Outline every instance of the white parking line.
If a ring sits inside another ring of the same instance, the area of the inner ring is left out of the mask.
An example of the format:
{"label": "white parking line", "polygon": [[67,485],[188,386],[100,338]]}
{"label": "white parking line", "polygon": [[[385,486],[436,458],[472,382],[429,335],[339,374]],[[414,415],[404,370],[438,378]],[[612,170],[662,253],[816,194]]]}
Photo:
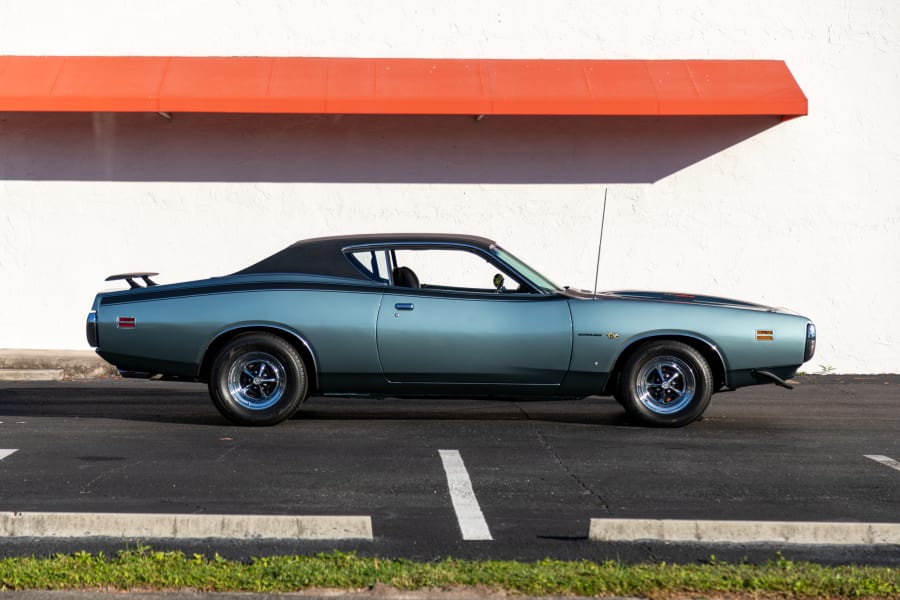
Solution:
{"label": "white parking line", "polygon": [[889,467],[900,471],[900,462],[897,461],[889,457],[882,455],[864,455],[865,457]]}
{"label": "white parking line", "polygon": [[17,449],[0,449],[0,460],[1,460],[9,456],[17,451]]}
{"label": "white parking line", "polygon": [[462,534],[463,540],[484,541],[493,539],[483,515],[473,490],[470,478],[458,450],[439,450],[440,455],[447,478],[450,495]]}
{"label": "white parking line", "polygon": [[590,519],[589,540],[594,541],[631,541],[646,540],[672,542],[743,543],[762,543],[847,545],[900,544],[900,524],[890,523],[804,522],[734,521],[672,520],[639,519]]}

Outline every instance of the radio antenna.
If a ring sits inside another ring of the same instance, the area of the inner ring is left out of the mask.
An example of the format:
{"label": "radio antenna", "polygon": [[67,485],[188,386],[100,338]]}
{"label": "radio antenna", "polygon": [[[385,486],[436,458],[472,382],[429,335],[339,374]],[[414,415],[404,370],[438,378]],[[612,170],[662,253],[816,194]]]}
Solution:
{"label": "radio antenna", "polygon": [[601,254],[604,227],[605,223],[605,215],[607,203],[608,187],[606,187],[604,193],[603,205],[601,221],[600,239],[599,240],[596,266],[595,273],[595,278],[593,294],[597,295],[597,290],[599,275],[600,258]]}

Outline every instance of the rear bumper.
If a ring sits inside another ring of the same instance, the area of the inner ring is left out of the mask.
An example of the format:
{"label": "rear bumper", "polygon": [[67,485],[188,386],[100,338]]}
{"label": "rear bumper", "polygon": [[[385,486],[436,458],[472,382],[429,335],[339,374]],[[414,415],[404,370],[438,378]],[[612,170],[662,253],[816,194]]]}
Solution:
{"label": "rear bumper", "polygon": [[95,349],[99,345],[97,319],[97,314],[95,311],[91,311],[87,316],[86,325],[86,335],[88,344]]}

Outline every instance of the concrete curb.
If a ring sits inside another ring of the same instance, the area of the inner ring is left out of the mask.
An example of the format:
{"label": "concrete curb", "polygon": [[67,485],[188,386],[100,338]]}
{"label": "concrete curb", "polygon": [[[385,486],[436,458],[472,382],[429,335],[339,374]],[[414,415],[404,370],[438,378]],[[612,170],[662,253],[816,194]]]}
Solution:
{"label": "concrete curb", "polygon": [[0,538],[79,538],[102,537],[148,540],[153,539],[261,539],[316,540],[373,539],[371,520],[370,516],[291,516],[235,515],[158,514],[136,513],[54,513],[32,512],[0,512]]}
{"label": "concrete curb", "polygon": [[814,545],[870,545],[877,544],[900,545],[900,524],[886,523],[785,522],[767,521],[711,521],[687,520],[612,519],[590,519],[589,540],[594,541],[633,541],[644,540],[674,542],[733,543],[772,543]]}
{"label": "concrete curb", "polygon": [[106,362],[91,350],[28,350],[0,349],[0,369],[3,373],[0,380],[5,381],[24,381],[47,380],[48,373],[38,374],[28,372],[35,371],[61,371],[60,378],[79,379],[88,379],[114,376],[117,372],[113,366]]}
{"label": "concrete curb", "polygon": [[0,381],[59,381],[63,379],[64,373],[63,369],[0,369]]}

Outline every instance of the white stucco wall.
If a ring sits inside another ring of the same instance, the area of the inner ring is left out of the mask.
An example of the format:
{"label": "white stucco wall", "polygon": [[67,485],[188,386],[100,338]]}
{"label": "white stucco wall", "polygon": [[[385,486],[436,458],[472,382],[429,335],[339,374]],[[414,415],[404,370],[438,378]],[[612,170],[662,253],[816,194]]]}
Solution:
{"label": "white stucco wall", "polygon": [[290,116],[175,115],[171,122],[154,115],[55,115],[0,113],[0,348],[85,348],[82,323],[94,293],[109,273],[140,269],[159,270],[163,282],[227,273],[248,264],[297,239],[322,234],[374,231],[454,231],[492,236],[561,283],[592,288],[603,192],[610,191],[599,287],[664,289],[724,295],[791,307],[817,321],[819,349],[807,371],[900,373],[900,115],[900,4],[894,0],[739,1],[422,1],[191,1],[0,0],[0,55],[253,55],[517,58],[745,58],[785,60],[809,99],[811,115],[780,124],[762,119],[502,119]]}

